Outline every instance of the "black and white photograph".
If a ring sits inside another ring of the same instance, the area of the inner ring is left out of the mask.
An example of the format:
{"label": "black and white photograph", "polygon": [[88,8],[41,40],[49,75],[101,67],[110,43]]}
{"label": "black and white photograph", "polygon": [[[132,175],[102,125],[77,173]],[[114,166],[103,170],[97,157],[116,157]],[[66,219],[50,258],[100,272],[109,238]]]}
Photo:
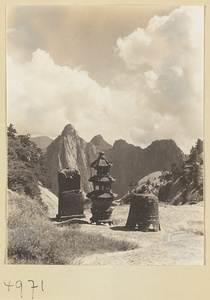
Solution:
{"label": "black and white photograph", "polygon": [[7,5],[6,10],[6,24],[7,144],[7,234],[6,239],[7,265],[125,266],[204,266],[204,171],[205,161],[203,153],[204,127],[204,6],[192,5],[96,5]]}

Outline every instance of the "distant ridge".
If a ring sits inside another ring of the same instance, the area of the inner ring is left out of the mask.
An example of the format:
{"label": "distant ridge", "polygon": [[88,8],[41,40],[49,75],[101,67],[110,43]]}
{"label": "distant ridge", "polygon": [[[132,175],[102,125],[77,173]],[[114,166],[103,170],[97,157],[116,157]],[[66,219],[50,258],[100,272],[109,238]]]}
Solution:
{"label": "distant ridge", "polygon": [[99,134],[95,136],[94,136],[91,141],[91,144],[92,142],[95,146],[98,152],[107,150],[112,148],[112,144],[111,146],[110,144],[106,142],[100,134]]}
{"label": "distant ridge", "polygon": [[150,173],[163,170],[170,171],[173,164],[180,165],[183,161],[184,155],[180,148],[176,144],[173,140],[166,140],[154,141],[151,145],[144,149],[140,147],[129,144],[123,140],[118,140],[114,143],[113,147],[106,142],[100,134],[96,136],[89,142],[87,142],[79,136],[77,132],[71,124],[68,124],[63,131],[47,148],[46,155],[51,178],[52,190],[55,194],[58,194],[58,183],[57,174],[59,169],[68,167],[74,169],[74,168],[78,169],[81,175],[81,189],[87,193],[93,189],[92,185],[88,180],[91,176],[93,171],[91,170],[90,165],[97,157],[99,151],[103,150],[107,158],[114,164],[111,171],[111,175],[117,179],[113,184],[113,190],[121,197],[127,193],[139,180]]}
{"label": "distant ridge", "polygon": [[44,152],[49,145],[50,145],[53,140],[53,139],[46,136],[39,136],[37,137],[33,137],[29,138],[32,139],[30,140],[36,143],[34,144],[36,144],[38,148],[42,149]]}
{"label": "distant ridge", "polygon": [[172,164],[180,165],[183,161],[184,157],[184,154],[180,148],[176,144],[171,138],[167,140],[157,140],[151,143],[147,148],[143,149],[140,147],[129,144],[123,140],[118,140],[114,143],[113,147],[105,152],[108,159],[113,162],[114,166],[112,168],[112,174],[117,180],[113,184],[113,189],[121,196],[125,195],[138,181],[147,175],[153,172],[164,170],[171,171]]}

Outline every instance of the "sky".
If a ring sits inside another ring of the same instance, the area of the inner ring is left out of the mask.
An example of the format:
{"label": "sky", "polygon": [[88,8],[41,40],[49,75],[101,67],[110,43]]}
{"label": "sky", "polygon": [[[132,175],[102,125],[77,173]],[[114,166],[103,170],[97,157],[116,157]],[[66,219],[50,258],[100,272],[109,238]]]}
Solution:
{"label": "sky", "polygon": [[20,135],[30,133],[33,136],[47,136],[56,138],[67,124],[72,124],[80,136],[89,142],[96,134],[101,134],[108,143],[113,144],[115,140],[121,139],[145,149],[153,140],[172,139],[187,154],[198,138],[203,138],[203,25],[204,10],[202,6],[120,6],[108,5],[74,6],[10,6],[7,10],[7,98],[8,124],[12,123]]}

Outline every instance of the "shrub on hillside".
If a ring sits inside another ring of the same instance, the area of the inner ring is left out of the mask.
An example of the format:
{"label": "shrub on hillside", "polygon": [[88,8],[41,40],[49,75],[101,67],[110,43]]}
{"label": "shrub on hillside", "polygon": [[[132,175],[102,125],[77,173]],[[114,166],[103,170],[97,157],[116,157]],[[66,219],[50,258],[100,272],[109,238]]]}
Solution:
{"label": "shrub on hillside", "polygon": [[41,150],[37,147],[35,143],[30,140],[30,135],[18,135],[17,132],[11,123],[7,130],[8,142],[8,188],[12,190],[20,193],[24,193],[34,198],[39,196],[40,192],[38,186],[39,180],[42,184],[42,185],[49,188],[50,186],[49,182],[49,177],[47,171],[45,158]]}
{"label": "shrub on hillside", "polygon": [[199,138],[193,147],[192,147],[189,155],[185,159],[181,166],[172,165],[171,177],[171,181],[161,188],[158,196],[161,201],[166,201],[175,205],[188,203],[191,204],[195,204],[203,200],[203,143]]}

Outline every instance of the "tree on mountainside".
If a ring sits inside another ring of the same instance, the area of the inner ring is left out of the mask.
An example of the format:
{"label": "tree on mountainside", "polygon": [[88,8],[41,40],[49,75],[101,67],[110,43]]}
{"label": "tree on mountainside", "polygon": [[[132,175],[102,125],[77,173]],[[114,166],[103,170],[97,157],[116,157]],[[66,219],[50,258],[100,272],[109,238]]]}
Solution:
{"label": "tree on mountainside", "polygon": [[186,161],[185,166],[185,176],[188,183],[193,182],[194,186],[197,186],[198,184],[199,170],[199,165],[203,164],[203,154],[202,156],[203,150],[203,143],[199,138],[194,146],[192,147],[189,155]]}
{"label": "tree on mountainside", "polygon": [[10,124],[7,129],[7,136],[13,138],[15,138],[15,136],[17,133],[17,132],[13,125],[11,124]]}
{"label": "tree on mountainside", "polygon": [[198,152],[198,154],[204,153],[203,152],[203,141],[200,139],[198,139],[196,143],[196,148]]}
{"label": "tree on mountainside", "polygon": [[159,199],[162,201],[168,202],[175,205],[184,204],[186,203],[193,204],[197,203],[203,200],[203,144],[202,140],[198,139],[195,144],[191,149],[190,153],[185,159],[182,164],[183,165],[178,166],[173,163],[170,174],[170,179],[165,185],[160,188],[159,193]]}
{"label": "tree on mountainside", "polygon": [[8,188],[12,190],[17,192],[24,193],[32,197],[36,197],[40,195],[40,192],[38,186],[38,182],[41,182],[44,186],[49,187],[49,178],[45,164],[45,159],[41,149],[38,148],[35,143],[30,140],[30,135],[18,135],[16,130],[12,124],[10,124],[7,129],[8,143]]}
{"label": "tree on mountainside", "polygon": [[187,157],[182,166],[178,168],[174,165],[172,167],[172,177],[174,182],[177,178],[182,178],[183,183],[186,187],[190,185],[191,184],[193,184],[193,186],[198,188],[202,188],[202,181],[200,177],[202,177],[202,174],[200,174],[200,167],[203,163],[203,141],[200,139],[198,139],[195,144],[196,145],[191,147],[190,153]]}

